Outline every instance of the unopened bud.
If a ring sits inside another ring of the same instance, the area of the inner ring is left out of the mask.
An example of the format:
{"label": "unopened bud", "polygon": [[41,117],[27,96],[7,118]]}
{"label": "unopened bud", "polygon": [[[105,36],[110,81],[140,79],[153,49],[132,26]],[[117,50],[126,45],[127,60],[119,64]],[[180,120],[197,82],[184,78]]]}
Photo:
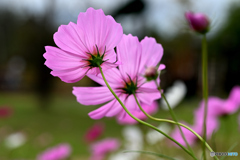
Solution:
{"label": "unopened bud", "polygon": [[208,19],[207,16],[201,13],[186,12],[185,15],[186,18],[189,23],[191,28],[195,31],[199,33],[204,34],[208,32],[209,28],[209,24],[210,24]]}
{"label": "unopened bud", "polygon": [[148,81],[154,80],[158,77],[158,73],[156,67],[151,66],[151,67],[146,68],[145,73],[145,75],[144,75]]}

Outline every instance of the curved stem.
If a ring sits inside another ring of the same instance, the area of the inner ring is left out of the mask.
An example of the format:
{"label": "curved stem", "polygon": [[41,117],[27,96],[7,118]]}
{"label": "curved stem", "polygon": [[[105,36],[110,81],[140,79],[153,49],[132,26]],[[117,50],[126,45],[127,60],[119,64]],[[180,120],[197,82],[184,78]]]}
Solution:
{"label": "curved stem", "polygon": [[139,119],[132,115],[128,110],[123,103],[115,93],[110,86],[107,81],[104,75],[101,67],[99,66],[100,71],[104,81],[110,91],[113,95],[118,101],[123,108],[128,114],[130,116],[135,120],[157,131],[162,134],[169,139],[174,142],[178,145],[186,152],[191,156],[193,157],[193,159],[197,160],[188,149],[187,149],[174,139],[154,126]]}
{"label": "curved stem", "polygon": [[[142,112],[149,118],[156,121],[162,122],[166,122],[178,125],[183,127],[187,129],[195,135],[197,136],[200,141],[204,142],[204,139],[197,133],[192,129],[186,125],[178,122],[166,119],[164,119],[156,118],[150,115],[146,112],[144,110],[138,102],[137,100],[137,102],[139,107]],[[206,147],[208,148],[210,152],[213,152],[212,148],[207,144],[209,143],[206,143]],[[217,160],[219,159],[217,157],[213,157]],[[136,98],[134,94],[135,100]]]}
{"label": "curved stem", "polygon": [[[197,159],[196,156],[195,156],[193,151],[190,146],[186,140],[181,128],[178,122],[178,121],[175,120],[174,122],[176,122],[174,123],[178,125],[176,126],[178,126],[183,138],[185,142],[186,145],[187,143],[188,148],[196,159]],[[136,95],[134,93],[134,97],[138,105],[142,112],[144,112],[145,115],[148,115],[143,109],[140,104],[138,100],[137,99]]]}
{"label": "curved stem", "polygon": [[[203,35],[202,44],[202,89],[204,101],[204,112],[203,129],[203,138],[206,142],[207,123],[206,125],[207,116],[207,112],[208,96],[208,83],[207,79],[208,75],[207,70],[207,46],[206,35]],[[204,142],[202,147],[203,149],[203,156],[204,160],[206,160],[205,146]]]}
{"label": "curved stem", "polygon": [[[161,88],[158,84],[156,79],[155,82],[155,83],[160,93],[162,98],[163,98],[166,103],[172,117],[175,122],[179,122],[178,121],[171,107],[170,106],[170,105],[164,94],[161,90]],[[180,126],[180,125],[177,124],[178,128],[183,139],[189,150],[194,154],[194,153],[192,149],[187,141],[183,132]]]}

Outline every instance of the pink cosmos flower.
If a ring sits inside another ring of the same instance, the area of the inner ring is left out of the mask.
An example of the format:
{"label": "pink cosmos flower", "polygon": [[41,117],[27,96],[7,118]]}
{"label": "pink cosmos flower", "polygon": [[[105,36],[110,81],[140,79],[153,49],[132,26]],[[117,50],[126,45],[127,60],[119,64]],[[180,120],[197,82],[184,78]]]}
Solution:
{"label": "pink cosmos flower", "polygon": [[97,142],[92,145],[91,144],[91,149],[92,155],[90,159],[93,160],[103,160],[107,153],[108,154],[110,152],[117,150],[119,147],[119,141],[116,139],[112,138],[108,138]]}
{"label": "pink cosmos flower", "polygon": [[96,124],[87,131],[84,137],[87,142],[92,142],[98,138],[103,132],[104,128],[103,124],[98,123]]}
{"label": "pink cosmos flower", "polygon": [[189,24],[194,31],[201,33],[203,33],[203,34],[207,32],[209,28],[209,21],[206,15],[205,15],[201,13],[186,12],[185,15],[186,18],[189,23]]}
{"label": "pink cosmos flower", "polygon": [[80,80],[87,74],[97,74],[100,72],[98,66],[100,65],[103,70],[109,69],[117,66],[116,61],[116,54],[113,48],[120,42],[123,32],[121,25],[114,20],[111,16],[105,16],[104,12],[101,9],[95,10],[89,7],[85,13],[80,13],[78,17],[77,24],[71,22],[67,25],[61,25],[58,30],[54,35],[54,40],[56,44],[59,48],[55,47],[45,46],[46,52],[43,57],[46,59],[45,65],[51,69],[52,69],[51,74],[58,77],[63,81],[68,83],[72,83],[76,82]]}
{"label": "pink cosmos flower", "polygon": [[[156,102],[154,102],[150,105],[143,104],[141,105],[145,112],[149,113],[147,114],[152,114],[156,112],[157,112],[158,108],[158,103]],[[118,117],[118,123],[121,124],[135,124],[138,122],[136,121],[127,114],[125,117]],[[147,119],[147,117],[142,111],[138,109],[139,110],[135,110],[131,111],[132,114],[139,119],[143,120]]]}
{"label": "pink cosmos flower", "polygon": [[[148,105],[152,105],[153,101],[160,98],[160,94],[154,82],[145,83],[146,81],[143,76],[144,72],[146,66],[156,66],[161,59],[163,54],[163,49],[161,45],[156,43],[154,38],[145,37],[139,44],[138,38],[131,35],[123,35],[121,42],[117,46],[117,50],[118,58],[123,64],[119,65],[119,69],[114,68],[107,70],[104,74],[109,84],[115,92],[128,109],[131,112],[139,109],[133,95],[134,92],[138,100],[141,104],[143,103]],[[105,116],[110,117],[117,115],[119,116],[119,118],[125,117],[126,113],[122,107],[119,103],[114,97],[105,84],[100,74],[97,76],[93,75],[89,75],[90,78],[102,85],[101,87],[73,87],[73,94],[77,97],[77,101],[82,104],[87,105],[94,105],[101,104],[107,102],[108,103],[97,109],[89,113],[89,116],[93,119],[99,119]],[[165,68],[161,64],[159,68]]]}
{"label": "pink cosmos flower", "polygon": [[60,160],[65,159],[69,157],[71,153],[71,149],[70,145],[66,144],[61,144],[52,148],[50,148],[39,155],[37,156],[37,160]]}

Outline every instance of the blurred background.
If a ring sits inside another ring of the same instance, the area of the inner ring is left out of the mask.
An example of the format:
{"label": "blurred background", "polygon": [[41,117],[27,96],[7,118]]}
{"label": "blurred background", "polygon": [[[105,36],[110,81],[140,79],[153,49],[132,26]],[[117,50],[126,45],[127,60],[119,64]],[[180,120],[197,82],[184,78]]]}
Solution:
{"label": "blurred background", "polygon": [[[219,96],[226,99],[233,86],[240,85],[240,49],[239,45],[240,39],[240,0],[203,0],[199,1],[189,0],[0,0],[0,108],[4,108],[0,118],[0,159],[6,160],[15,158],[28,159],[36,159],[37,154],[52,146],[65,142],[72,146],[72,159],[88,159],[90,151],[83,138],[88,128],[97,122],[88,117],[87,113],[93,110],[98,106],[83,106],[77,102],[72,92],[72,86],[91,86],[96,84],[86,77],[79,82],[72,84],[63,83],[59,78],[50,75],[50,70],[44,64],[43,54],[45,50],[44,46],[56,46],[53,40],[53,35],[61,24],[67,24],[71,21],[76,23],[79,12],[85,12],[88,7],[92,7],[96,9],[102,8],[106,15],[112,15],[118,23],[121,23],[125,34],[131,34],[139,37],[139,41],[146,36],[153,37],[163,46],[165,52],[161,62],[167,66],[161,77],[161,87],[166,89],[173,85],[177,80],[181,80],[186,86],[186,95],[184,99],[176,108],[176,113],[180,120],[184,120],[191,123],[193,118],[193,110],[197,107],[202,96],[201,89],[201,36],[190,31],[184,16],[185,11],[203,12],[211,19],[211,30],[207,36],[209,56],[209,95]],[[233,142],[238,141],[239,129],[237,122],[237,113],[220,121],[224,124],[220,129],[219,137],[234,135],[228,139],[227,144],[222,138],[219,144],[219,151],[227,151]],[[122,139],[121,131],[124,126],[118,124],[114,118],[110,119],[105,118],[99,121],[105,124],[105,131],[102,137],[115,137]],[[21,133],[24,137],[24,143],[16,147],[9,147],[6,143],[6,138],[13,133]],[[161,105],[156,116],[168,118],[170,117],[167,111],[161,109]],[[176,149],[171,154],[184,152]],[[228,126],[229,122],[233,125]]]}

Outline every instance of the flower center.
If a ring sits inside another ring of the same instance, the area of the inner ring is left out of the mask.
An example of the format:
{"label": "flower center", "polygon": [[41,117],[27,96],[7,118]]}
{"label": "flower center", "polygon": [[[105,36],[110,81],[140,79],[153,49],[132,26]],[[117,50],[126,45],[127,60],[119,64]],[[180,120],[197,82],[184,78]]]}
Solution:
{"label": "flower center", "polygon": [[135,84],[131,79],[130,82],[126,83],[128,82],[125,82],[125,87],[121,89],[125,92],[125,93],[131,95],[131,94],[135,94],[137,89],[138,89],[137,84]]}
{"label": "flower center", "polygon": [[89,62],[89,66],[92,67],[98,67],[104,62],[105,62],[103,59],[104,56],[106,51],[106,46],[104,52],[101,56],[99,50],[96,44],[96,49],[95,54],[93,53],[86,53],[90,55],[90,58],[85,61],[88,61]]}
{"label": "flower center", "polygon": [[96,55],[91,55],[91,58],[87,61],[90,63],[89,66],[94,67],[99,67],[104,61],[103,62],[103,57],[98,54],[95,56]]}

